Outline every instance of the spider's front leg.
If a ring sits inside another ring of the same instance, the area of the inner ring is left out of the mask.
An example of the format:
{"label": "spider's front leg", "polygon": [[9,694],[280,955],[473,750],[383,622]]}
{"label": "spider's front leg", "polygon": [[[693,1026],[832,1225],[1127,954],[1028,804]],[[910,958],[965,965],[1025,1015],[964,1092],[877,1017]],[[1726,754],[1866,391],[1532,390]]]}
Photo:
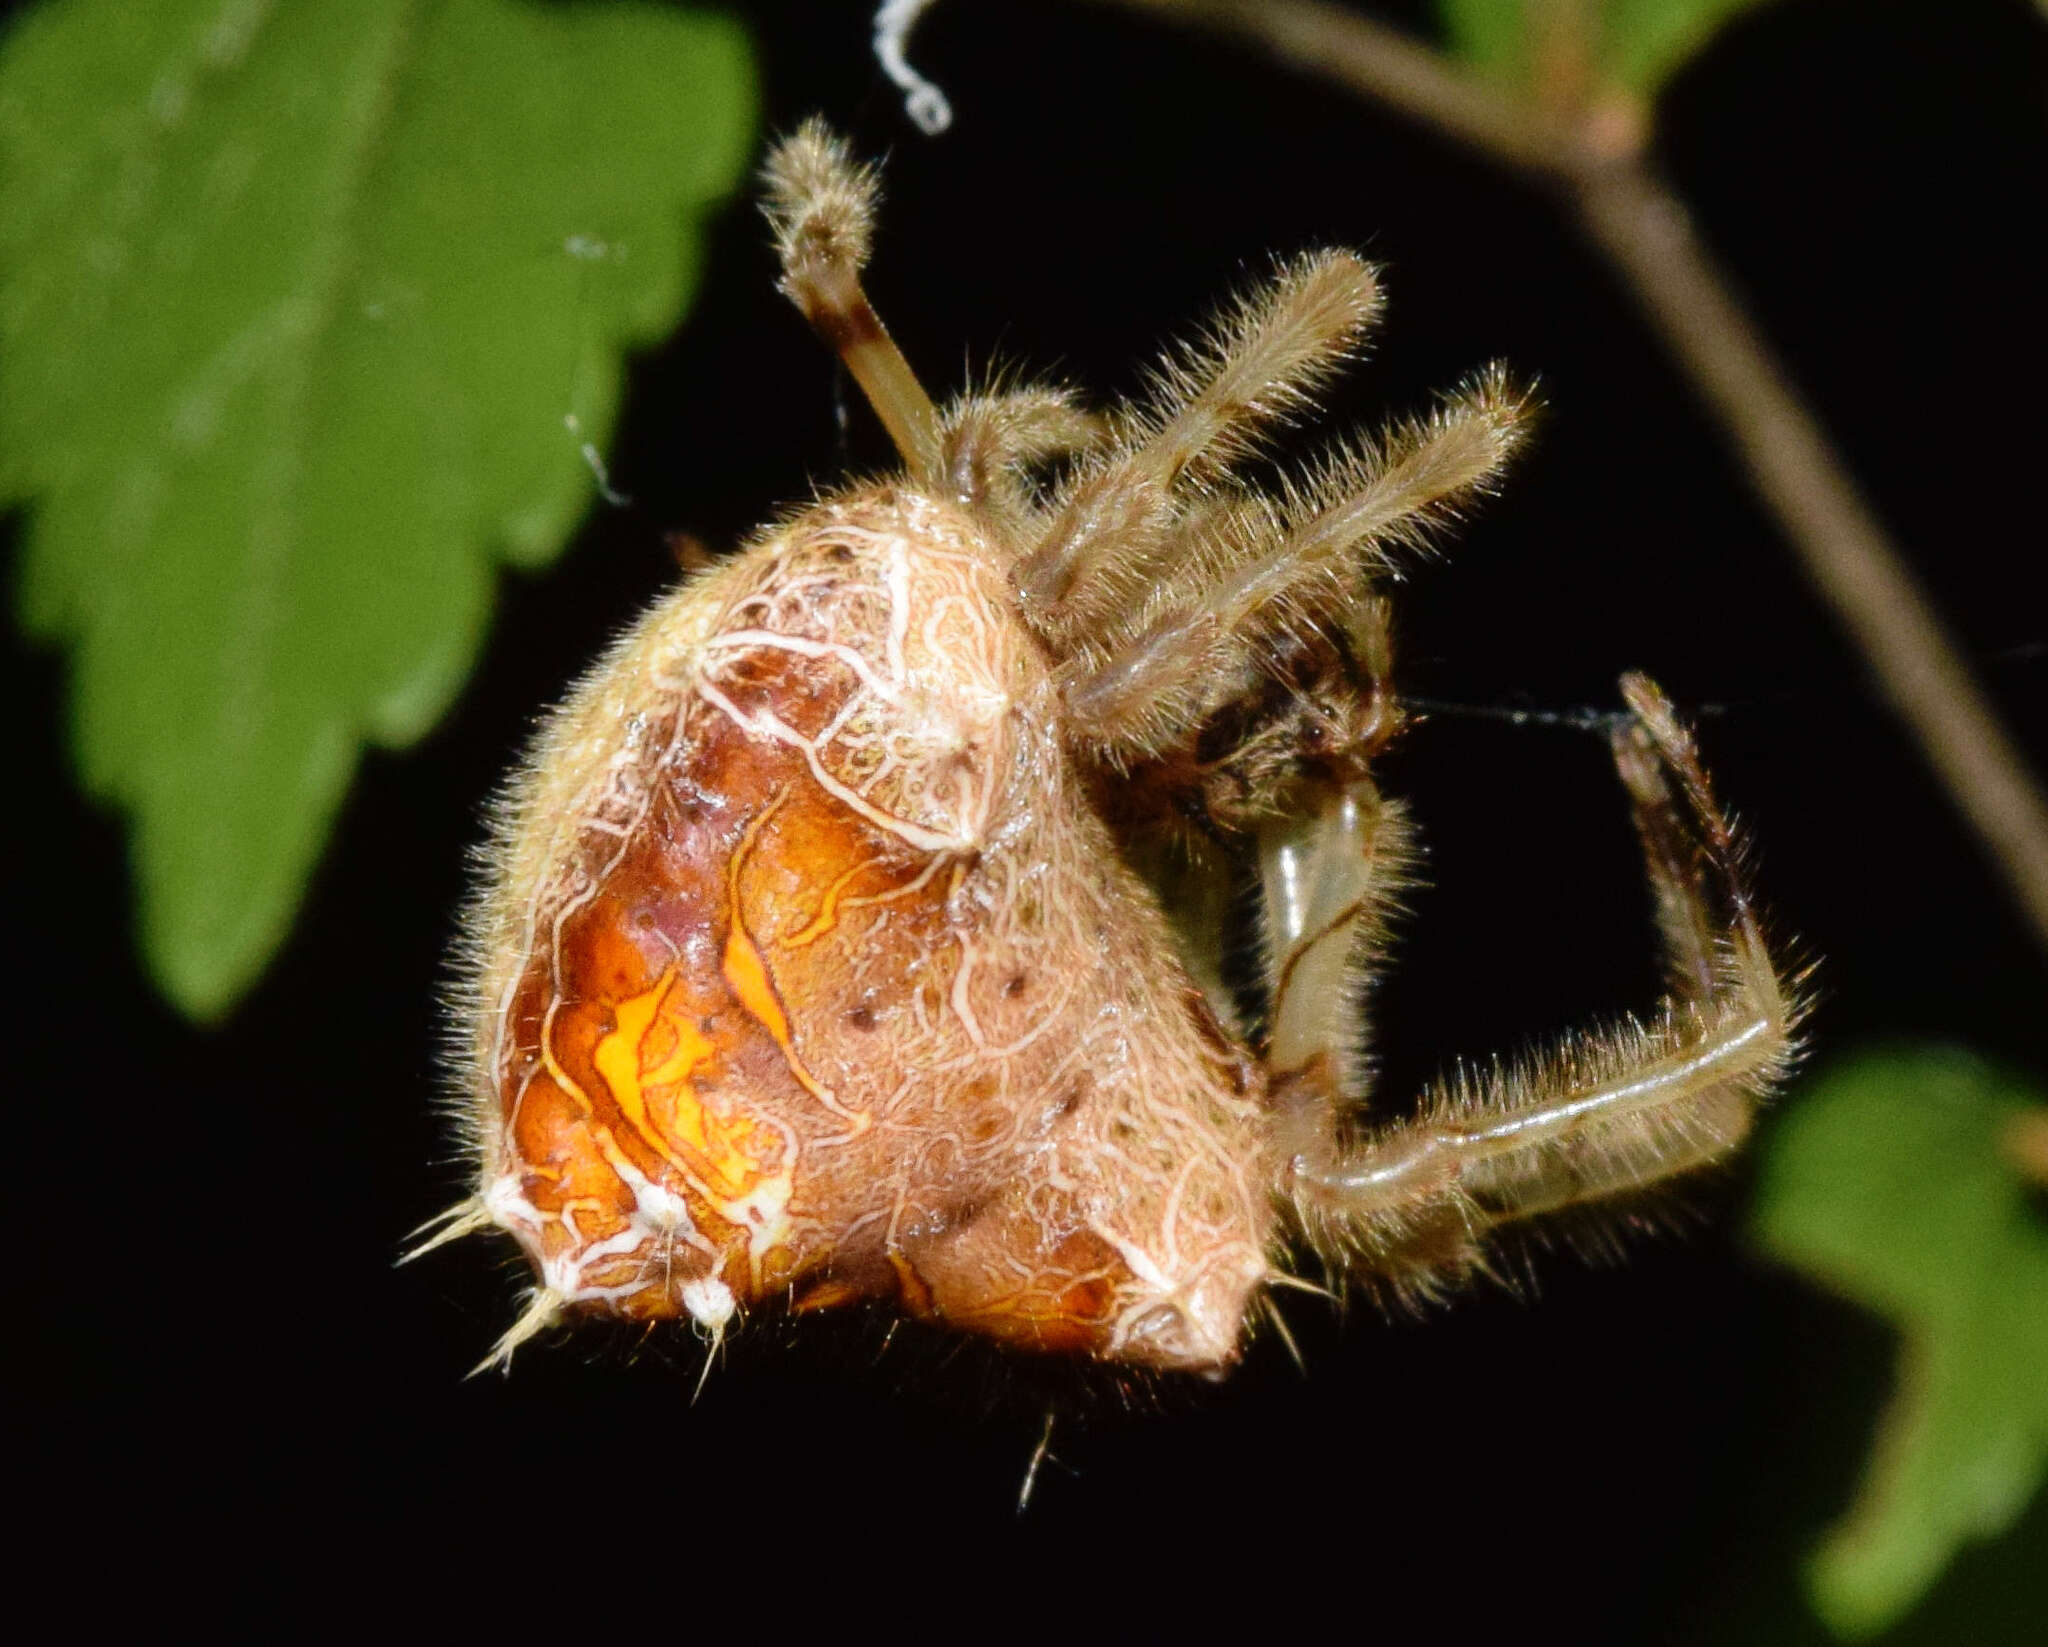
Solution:
{"label": "spider's front leg", "polygon": [[[1269,893],[1276,935],[1299,932],[1277,961],[1274,1046],[1286,1180],[1303,1233],[1333,1261],[1407,1293],[1426,1292],[1485,1265],[1484,1237],[1498,1225],[1591,1200],[1626,1193],[1725,1156],[1747,1132],[1755,1107],[1783,1077],[1794,1055],[1798,1006],[1765,944],[1740,868],[1733,832],[1717,806],[1692,744],[1660,690],[1640,675],[1622,681],[1631,719],[1615,736],[1615,756],[1641,834],[1665,952],[1670,991],[1650,1020],[1572,1034],[1533,1062],[1460,1077],[1426,1096],[1415,1118],[1346,1136],[1346,1113],[1358,1100],[1335,1042],[1321,1063],[1280,1033],[1309,1015],[1290,1000],[1303,987],[1289,971],[1325,976],[1341,958],[1317,958],[1314,919],[1292,919],[1286,899]],[[1341,795],[1302,827],[1303,853],[1329,865],[1359,861],[1338,849],[1350,827]]]}

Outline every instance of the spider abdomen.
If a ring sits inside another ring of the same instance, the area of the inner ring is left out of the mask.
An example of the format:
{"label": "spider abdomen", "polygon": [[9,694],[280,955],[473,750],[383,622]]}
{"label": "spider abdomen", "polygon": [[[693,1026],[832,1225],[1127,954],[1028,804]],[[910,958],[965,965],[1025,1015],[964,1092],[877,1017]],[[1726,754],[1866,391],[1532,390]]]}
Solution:
{"label": "spider abdomen", "polygon": [[1263,1093],[1254,1061],[1217,1024],[1176,958],[1155,903],[1125,865],[1069,763],[1049,664],[1008,603],[1001,549],[971,517],[910,488],[877,488],[819,507],[666,601],[598,667],[546,730],[503,830],[505,872],[482,911],[484,1033],[477,1050],[483,1205],[529,1249],[553,1306],[723,1324],[738,1305],[782,1299],[801,1309],[871,1298],[1013,1342],[1159,1365],[1219,1366],[1235,1354],[1247,1298],[1264,1274],[1272,1212],[1261,1179]]}

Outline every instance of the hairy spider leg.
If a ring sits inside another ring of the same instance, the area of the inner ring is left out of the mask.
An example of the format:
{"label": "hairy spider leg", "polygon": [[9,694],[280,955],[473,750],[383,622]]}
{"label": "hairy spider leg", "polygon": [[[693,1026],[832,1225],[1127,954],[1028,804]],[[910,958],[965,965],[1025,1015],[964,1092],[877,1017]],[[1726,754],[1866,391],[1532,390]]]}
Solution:
{"label": "hairy spider leg", "polygon": [[1314,1160],[1328,1152],[1333,1123],[1361,1103],[1369,1085],[1364,998],[1384,950],[1387,927],[1419,857],[1405,812],[1362,779],[1325,788],[1314,809],[1266,820],[1256,833],[1270,1014],[1263,1056],[1275,1110],[1275,1152],[1289,1160]]}
{"label": "hairy spider leg", "polygon": [[[1113,430],[1055,387],[965,397],[941,416],[870,305],[858,281],[871,250],[879,181],[821,121],[811,121],[775,150],[764,173],[786,292],[855,375],[918,482],[1029,527],[1032,544],[1010,570],[1019,610],[1063,664],[1060,681],[1077,745],[1114,766],[1128,766],[1182,740],[1255,663],[1257,628],[1312,623],[1327,607],[1342,606],[1358,544],[1409,542],[1496,476],[1516,442],[1523,403],[1496,370],[1470,386],[1427,422],[1336,454],[1278,507],[1231,483],[1231,467],[1256,451],[1260,431],[1312,408],[1318,391],[1362,342],[1383,306],[1375,269],[1348,251],[1324,250],[1300,257],[1215,317],[1199,342],[1168,355],[1154,373],[1152,405]],[[1092,452],[1040,517],[1013,481],[1031,463]]]}
{"label": "hairy spider leg", "polygon": [[1072,390],[1053,385],[1028,385],[963,395],[946,407],[941,418],[941,474],[944,487],[954,500],[993,515],[1008,541],[1027,541],[1043,530],[1042,513],[1026,481],[1031,469],[1098,447],[1109,435],[1107,420],[1079,405]]}
{"label": "hairy spider leg", "polygon": [[1313,409],[1317,393],[1356,350],[1380,313],[1382,299],[1375,269],[1350,252],[1324,249],[1282,265],[1271,282],[1217,314],[1198,343],[1168,355],[1154,372],[1150,409],[1133,417],[1098,462],[1081,470],[1061,492],[1043,535],[1011,571],[1020,609],[1056,652],[1064,650],[1153,586],[1157,567],[1179,559],[1186,503],[1202,499],[1256,448],[1259,431]]}
{"label": "hairy spider leg", "polygon": [[859,278],[870,254],[880,185],[875,171],[854,161],[845,142],[814,116],[774,150],[763,172],[768,212],[783,270],[781,288],[848,368],[881,419],[912,477],[927,486],[938,481],[941,462],[939,416],[930,398],[867,299]]}
{"label": "hairy spider leg", "polygon": [[1059,677],[1075,736],[1115,767],[1158,757],[1196,731],[1219,701],[1238,694],[1281,635],[1310,638],[1361,603],[1361,585],[1392,570],[1397,550],[1425,547],[1436,529],[1493,486],[1522,440],[1528,401],[1496,367],[1455,393],[1429,418],[1337,449],[1276,505],[1252,493],[1223,494],[1190,514],[1182,551],[1160,574],[1147,603],[1077,648],[1061,667]]}
{"label": "hairy spider leg", "polygon": [[1023,526],[1034,511],[1015,480],[1024,469],[1101,445],[1108,433],[1106,421],[1078,406],[1071,391],[1055,386],[1000,387],[964,397],[940,412],[866,297],[859,278],[869,259],[880,194],[878,173],[856,161],[844,141],[813,117],[773,151],[764,170],[767,210],[782,267],[781,288],[850,370],[890,435],[914,480],[963,504],[991,507],[1010,526]]}
{"label": "hairy spider leg", "polygon": [[[1622,682],[1632,721],[1615,739],[1617,763],[1632,804],[1658,913],[1671,989],[1649,1021],[1581,1031],[1531,1062],[1458,1077],[1425,1095],[1415,1120],[1385,1124],[1347,1140],[1342,1119],[1362,1095],[1345,1087],[1341,1047],[1293,1065],[1301,1090],[1283,1108],[1295,1121],[1289,1177],[1297,1219],[1308,1238],[1336,1262],[1375,1274],[1399,1293],[1425,1295],[1486,1265],[1483,1236],[1498,1225],[1642,1187],[1725,1156],[1748,1130],[1754,1104],[1787,1074],[1802,1006],[1773,961],[1742,877],[1735,834],[1717,805],[1690,739],[1661,691],[1639,674]],[[1347,844],[1346,812],[1337,802],[1323,811],[1319,845],[1333,857]],[[1276,1006],[1275,1025],[1296,1020],[1288,988]],[[1319,1113],[1325,1125],[1312,1135],[1305,1123]],[[1276,931],[1288,931],[1285,911],[1273,917]]]}

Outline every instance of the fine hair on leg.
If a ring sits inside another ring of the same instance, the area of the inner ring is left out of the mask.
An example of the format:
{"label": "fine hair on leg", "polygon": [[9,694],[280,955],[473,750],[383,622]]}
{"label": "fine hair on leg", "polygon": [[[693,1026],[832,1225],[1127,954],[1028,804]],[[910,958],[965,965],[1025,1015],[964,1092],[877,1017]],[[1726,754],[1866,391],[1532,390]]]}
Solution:
{"label": "fine hair on leg", "polygon": [[940,423],[941,476],[945,492],[959,502],[987,509],[1010,530],[1028,531],[1036,519],[1037,505],[1030,489],[1032,471],[1094,448],[1106,437],[1107,421],[1082,407],[1073,391],[1053,384],[1013,387],[998,386],[956,400],[944,410]]}
{"label": "fine hair on leg", "polygon": [[1472,499],[1491,489],[1523,439],[1527,402],[1497,369],[1485,372],[1425,420],[1339,450],[1274,503],[1254,493],[1223,493],[1190,512],[1165,569],[1142,602],[1077,645],[1058,670],[1073,737],[1115,767],[1156,756],[1185,737],[1256,668],[1278,632],[1310,633],[1337,621],[1362,598],[1360,585],[1391,571],[1399,550],[1421,548]]}
{"label": "fine hair on leg", "polygon": [[1012,580],[1023,614],[1059,650],[1090,626],[1091,608],[1083,593],[1091,583],[1141,585],[1148,580],[1133,577],[1133,562],[1157,555],[1186,496],[1199,496],[1254,450],[1259,431],[1313,408],[1316,393],[1358,347],[1376,318],[1382,302],[1375,270],[1352,253],[1334,250],[1311,253],[1283,266],[1271,282],[1216,316],[1201,342],[1167,358],[1155,374],[1151,407],[1129,418],[1112,450],[1073,479],[1057,501],[1041,540],[1013,568]]}

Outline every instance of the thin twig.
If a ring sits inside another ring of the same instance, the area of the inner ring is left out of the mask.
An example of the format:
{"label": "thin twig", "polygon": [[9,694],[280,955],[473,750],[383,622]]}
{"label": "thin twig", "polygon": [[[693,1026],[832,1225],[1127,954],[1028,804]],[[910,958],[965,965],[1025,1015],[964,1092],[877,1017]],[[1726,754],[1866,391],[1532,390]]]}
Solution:
{"label": "thin twig", "polygon": [[1111,4],[1246,37],[1279,60],[1390,105],[1512,166],[1551,175],[1565,168],[1573,140],[1571,128],[1502,94],[1497,87],[1466,73],[1405,32],[1314,0],[1107,0]]}
{"label": "thin twig", "polygon": [[1903,557],[1887,538],[1832,445],[1796,393],[1691,226],[1685,206],[1650,166],[1626,119],[1597,106],[1581,121],[1567,121],[1523,102],[1400,32],[1319,0],[1109,0],[1115,4],[1246,38],[1283,62],[1396,108],[1510,166],[1560,186],[1593,241],[1613,263],[1721,424],[1759,492],[1954,802],[1997,864],[2043,947],[2048,947],[2048,802]]}

